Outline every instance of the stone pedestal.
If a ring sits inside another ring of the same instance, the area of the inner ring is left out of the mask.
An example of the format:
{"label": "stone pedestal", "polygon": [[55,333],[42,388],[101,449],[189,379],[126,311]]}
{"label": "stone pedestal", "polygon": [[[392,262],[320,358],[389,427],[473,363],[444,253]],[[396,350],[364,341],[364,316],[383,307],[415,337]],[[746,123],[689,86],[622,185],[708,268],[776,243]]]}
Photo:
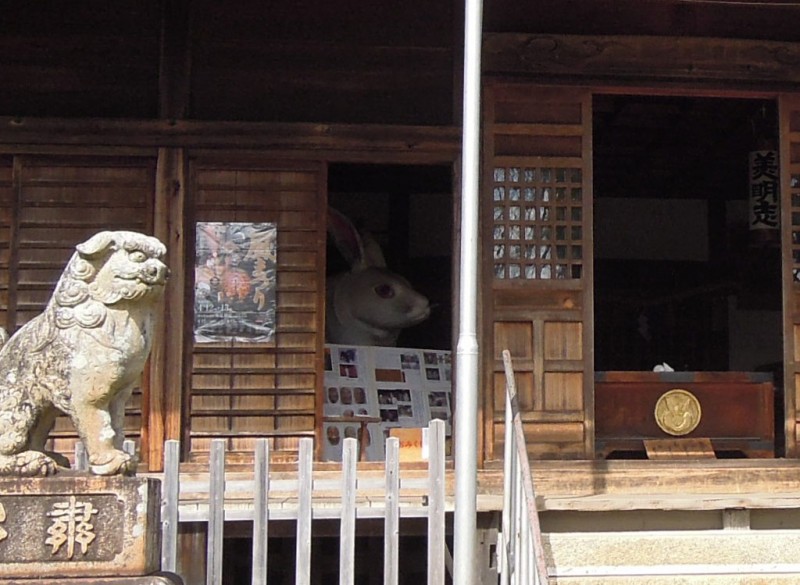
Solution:
{"label": "stone pedestal", "polygon": [[89,577],[70,579],[64,579],[60,578],[52,579],[22,579],[0,580],[0,585],[44,585],[183,585],[182,581],[177,575],[171,574],[155,574],[139,577],[107,577],[93,578]]}
{"label": "stone pedestal", "polygon": [[160,568],[160,481],[153,479],[115,476],[101,477],[70,472],[64,472],[52,478],[0,478],[0,584],[63,584],[92,583],[100,585],[155,585],[180,583],[175,576],[158,572]]}

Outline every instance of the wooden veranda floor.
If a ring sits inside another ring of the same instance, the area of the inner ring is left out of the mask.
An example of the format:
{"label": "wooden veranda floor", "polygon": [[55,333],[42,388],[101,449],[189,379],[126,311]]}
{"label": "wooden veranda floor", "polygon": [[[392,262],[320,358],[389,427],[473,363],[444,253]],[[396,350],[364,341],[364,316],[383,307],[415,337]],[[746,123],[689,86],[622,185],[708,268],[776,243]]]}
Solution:
{"label": "wooden veranda floor", "polygon": [[[532,472],[540,516],[550,583],[610,584],[615,583],[775,583],[800,582],[800,564],[796,560],[796,551],[800,546],[800,461],[780,459],[734,459],[681,461],[613,460],[532,462]],[[356,531],[377,531],[385,513],[384,470],[380,465],[360,463],[357,470]],[[400,472],[400,517],[411,521],[400,531],[422,529],[429,511],[428,472],[425,464],[402,465]],[[339,464],[314,463],[312,503],[314,520],[328,519],[337,525],[342,513],[341,488],[342,473]],[[179,506],[181,523],[208,521],[208,475],[203,464],[181,465]],[[270,467],[269,520],[288,520],[289,533],[298,513],[297,471],[289,463]],[[253,517],[253,471],[235,467],[225,473],[224,522],[245,526]],[[503,505],[503,471],[491,465],[478,472],[478,508],[484,541],[499,529],[499,514]],[[455,478],[451,464],[445,472],[445,512],[454,511]],[[336,526],[330,525],[330,536],[336,536]]]}
{"label": "wooden veranda floor", "polygon": [[[784,459],[730,459],[725,460],[667,461],[629,460],[547,461],[532,462],[532,473],[539,511],[581,511],[606,512],[642,509],[655,510],[800,509],[800,461]],[[401,496],[409,515],[425,515],[427,469],[421,463],[401,466]],[[363,463],[358,466],[359,491],[357,505],[367,517],[369,508],[382,509],[383,468],[375,464]],[[478,473],[478,511],[482,513],[502,511],[503,473],[501,467],[490,464]],[[181,466],[181,507],[187,514],[208,496],[201,486],[209,481],[201,463]],[[338,464],[316,463],[314,471],[314,501],[323,504],[328,500],[333,504],[339,497],[338,484],[341,474]],[[289,463],[273,467],[271,474],[275,506],[290,508],[297,502],[291,483],[298,476]],[[245,491],[236,491],[237,482],[244,482],[253,475],[243,468],[226,472],[227,494],[226,509],[235,510],[253,498]],[[452,465],[447,465],[445,486],[448,510],[452,511],[455,481]]]}

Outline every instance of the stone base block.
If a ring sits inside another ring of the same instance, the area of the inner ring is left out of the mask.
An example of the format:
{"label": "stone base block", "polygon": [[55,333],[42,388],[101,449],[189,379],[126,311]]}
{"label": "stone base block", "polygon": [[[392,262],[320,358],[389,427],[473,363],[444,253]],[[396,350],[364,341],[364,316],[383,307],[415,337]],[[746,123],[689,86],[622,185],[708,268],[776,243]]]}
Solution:
{"label": "stone base block", "polygon": [[[119,578],[151,575],[160,569],[160,481],[151,478],[103,477],[65,472],[50,478],[0,478],[0,579],[0,583],[24,582],[35,577],[40,584],[57,577],[52,583],[69,583],[64,578],[92,578],[75,582],[106,583],[98,578],[111,577],[110,583],[124,583]],[[149,580],[129,581],[133,584],[160,583],[151,577],[140,577]]]}
{"label": "stone base block", "polygon": [[179,576],[171,573],[158,573],[158,574],[136,577],[122,577],[90,578],[90,577],[71,579],[28,579],[0,580],[0,585],[185,585]]}

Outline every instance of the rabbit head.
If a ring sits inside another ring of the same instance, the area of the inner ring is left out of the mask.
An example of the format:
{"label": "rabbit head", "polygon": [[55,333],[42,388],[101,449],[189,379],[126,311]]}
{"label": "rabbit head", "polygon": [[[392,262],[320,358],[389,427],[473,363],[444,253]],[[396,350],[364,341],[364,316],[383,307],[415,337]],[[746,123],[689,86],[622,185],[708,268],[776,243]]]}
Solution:
{"label": "rabbit head", "polygon": [[408,280],[386,268],[384,257],[377,243],[367,235],[362,236],[345,216],[329,207],[328,216],[328,229],[337,248],[350,266],[350,270],[336,275],[328,279],[326,295],[326,341],[332,344],[395,346],[401,330],[424,321],[430,314],[430,305],[428,299],[413,289]]}

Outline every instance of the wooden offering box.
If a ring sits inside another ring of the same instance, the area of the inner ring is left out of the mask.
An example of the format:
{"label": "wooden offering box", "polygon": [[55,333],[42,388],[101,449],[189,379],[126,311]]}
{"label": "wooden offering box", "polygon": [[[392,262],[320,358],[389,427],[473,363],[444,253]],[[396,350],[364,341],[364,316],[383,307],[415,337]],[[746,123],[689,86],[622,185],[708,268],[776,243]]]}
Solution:
{"label": "wooden offering box", "polygon": [[716,453],[740,453],[750,457],[774,457],[774,387],[771,374],[739,372],[619,372],[597,372],[595,376],[595,411],[597,452],[600,457],[606,457],[617,451],[617,456],[625,453],[644,454],[644,439],[693,438],[710,438]]}

